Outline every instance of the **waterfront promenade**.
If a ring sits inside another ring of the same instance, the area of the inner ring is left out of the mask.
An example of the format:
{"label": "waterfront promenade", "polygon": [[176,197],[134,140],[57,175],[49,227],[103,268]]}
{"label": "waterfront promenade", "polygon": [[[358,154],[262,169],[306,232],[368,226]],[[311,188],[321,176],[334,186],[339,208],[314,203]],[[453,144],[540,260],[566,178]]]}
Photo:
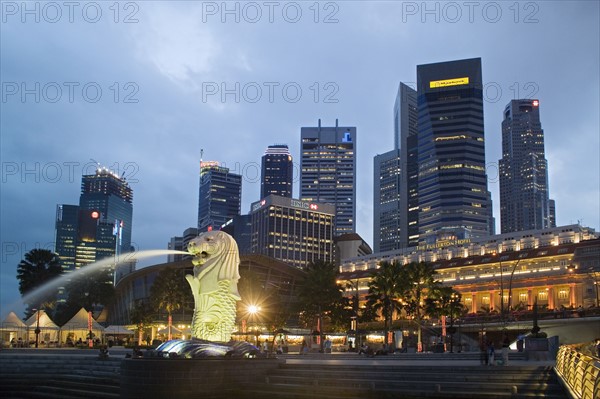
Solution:
{"label": "waterfront promenade", "polygon": [[[354,353],[310,354],[306,355],[290,354],[279,356],[275,359],[248,359],[243,362],[277,362],[268,373],[241,385],[232,386],[220,395],[203,395],[201,383],[196,385],[196,392],[170,397],[254,398],[379,398],[417,398],[424,397],[447,398],[524,398],[541,397],[559,399],[567,398],[553,371],[554,360],[527,361],[523,353],[511,352],[509,366],[481,366],[478,352],[432,354],[434,353],[393,354],[370,358]],[[113,346],[108,360],[99,360],[97,350],[65,348],[47,349],[4,349],[0,351],[0,397],[5,398],[91,398],[114,399],[124,397],[139,397],[129,392],[124,394],[121,386],[123,361],[135,366],[137,359],[125,359],[132,350]],[[149,391],[140,393],[140,397],[166,397]],[[159,359],[160,367],[169,368],[169,359]],[[202,360],[178,360],[186,362],[202,362]]]}

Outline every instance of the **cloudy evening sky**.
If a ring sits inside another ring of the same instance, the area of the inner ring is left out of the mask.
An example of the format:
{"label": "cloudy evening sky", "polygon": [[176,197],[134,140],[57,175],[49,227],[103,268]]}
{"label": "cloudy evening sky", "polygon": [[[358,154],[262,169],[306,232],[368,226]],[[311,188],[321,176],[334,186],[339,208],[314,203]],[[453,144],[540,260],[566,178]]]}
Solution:
{"label": "cloudy evening sky", "polygon": [[26,252],[38,246],[53,249],[56,204],[78,204],[82,173],[94,173],[93,159],[127,177],[134,191],[133,242],[137,250],[165,248],[170,237],[197,223],[199,152],[204,148],[204,160],[220,160],[233,171],[244,174],[242,212],[247,213],[251,202],[259,200],[260,158],[268,144],[287,143],[296,162],[299,158],[300,127],[316,125],[320,117],[324,125],[357,126],[357,232],[372,245],[373,156],[393,149],[393,105],[400,80],[415,85],[416,65],[481,56],[483,69],[487,173],[499,232],[499,204],[497,163],[501,155],[501,121],[503,108],[513,98],[538,98],[549,167],[550,196],[556,200],[558,226],[578,222],[596,229],[600,228],[599,3],[595,1],[453,2],[349,1],[327,2],[115,2],[29,3],[1,1],[0,56],[2,91],[0,118],[2,172],[0,214],[1,232],[0,315],[3,319],[10,310],[22,311],[15,268]]}

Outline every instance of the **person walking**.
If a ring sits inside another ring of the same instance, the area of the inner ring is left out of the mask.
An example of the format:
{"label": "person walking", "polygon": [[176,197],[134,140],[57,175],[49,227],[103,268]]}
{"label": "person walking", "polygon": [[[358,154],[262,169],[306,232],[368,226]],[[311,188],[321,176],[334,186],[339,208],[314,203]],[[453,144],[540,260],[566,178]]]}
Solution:
{"label": "person walking", "polygon": [[488,365],[488,363],[487,342],[482,339],[480,343],[480,364],[483,365]]}
{"label": "person walking", "polygon": [[308,351],[307,343],[305,339],[302,342],[300,352],[301,355],[306,354]]}
{"label": "person walking", "polygon": [[508,362],[509,362],[508,358],[509,354],[509,350],[510,342],[507,334],[505,333],[503,337],[502,346],[502,358],[503,364],[504,366],[508,366]]}
{"label": "person walking", "polygon": [[492,341],[488,341],[488,365],[492,366],[494,365],[495,355],[495,350],[494,345]]}

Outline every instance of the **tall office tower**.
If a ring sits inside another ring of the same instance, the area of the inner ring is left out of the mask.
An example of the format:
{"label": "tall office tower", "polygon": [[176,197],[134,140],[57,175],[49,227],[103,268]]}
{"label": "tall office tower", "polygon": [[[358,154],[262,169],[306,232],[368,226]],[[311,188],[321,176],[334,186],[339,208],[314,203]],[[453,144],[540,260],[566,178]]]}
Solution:
{"label": "tall office tower", "polygon": [[78,231],[79,206],[75,205],[59,204],[57,207],[55,223],[55,251],[59,256],[59,261],[64,271],[75,270],[77,241]]}
{"label": "tall office tower", "polygon": [[266,255],[280,260],[298,268],[305,268],[309,263],[319,260],[331,263],[334,259],[334,248],[333,223],[335,212],[335,206],[328,204],[324,204],[287,198],[273,195],[252,204],[250,213],[251,219],[251,253]]}
{"label": "tall office tower", "polygon": [[263,156],[261,168],[262,172],[261,189],[261,198],[264,198],[271,194],[291,198],[293,189],[293,161],[287,145],[273,145],[268,147]]}
{"label": "tall office tower", "polygon": [[355,232],[356,226],[356,127],[339,127],[337,118],[335,127],[322,127],[320,118],[317,127],[301,127],[301,173],[300,200],[332,204],[336,206],[334,232],[335,236]]}
{"label": "tall office tower", "polygon": [[401,167],[400,182],[400,226],[400,248],[418,246],[419,232],[418,222],[419,214],[418,191],[418,157],[417,92],[405,84],[400,83],[394,107],[394,126],[395,148],[400,150]]}
{"label": "tall office tower", "polygon": [[549,212],[550,220],[550,226],[551,228],[556,227],[556,215],[555,200],[551,199],[549,200],[549,204],[550,214]]}
{"label": "tall office tower", "polygon": [[252,254],[251,245],[251,232],[252,228],[251,217],[250,215],[239,215],[231,219],[224,225],[222,226],[221,230],[232,236],[238,245],[238,250],[240,255]]}
{"label": "tall office tower", "polygon": [[84,175],[82,179],[80,202],[79,206],[83,210],[95,210],[100,212],[100,222],[110,223],[114,223],[114,234],[117,240],[116,247],[115,246],[117,255],[132,251],[131,244],[132,220],[133,209],[132,204],[132,191],[125,179],[121,178],[116,174],[105,168],[99,168],[94,175]]}
{"label": "tall office tower", "polygon": [[401,233],[407,227],[402,225],[402,212],[406,217],[406,208],[403,209],[400,205],[401,201],[400,197],[406,193],[401,191],[401,182],[400,178],[402,171],[402,166],[400,150],[396,149],[374,157],[374,202],[373,231],[374,249],[376,253],[385,251],[389,251],[405,247],[400,239]]}
{"label": "tall office tower", "polygon": [[485,169],[484,129],[481,60],[476,58],[417,66],[418,106],[418,152],[419,174],[418,180],[419,214],[419,244],[432,245],[439,241],[453,241],[488,236],[494,230],[490,194],[488,190]]}
{"label": "tall office tower", "polygon": [[228,168],[219,166],[219,163],[214,161],[200,161],[200,177],[198,217],[198,233],[205,232],[211,230],[218,230],[228,221],[241,213],[242,176],[237,174],[231,173]]}
{"label": "tall office tower", "polygon": [[[62,204],[57,206],[55,226],[55,251],[59,256],[59,260],[63,270],[68,272],[105,258],[114,257],[116,263],[123,260],[119,255],[132,251],[131,243],[132,219],[132,191],[126,180],[105,168],[98,168],[95,174],[82,176],[81,191],[79,205],[68,205]],[[113,273],[113,283],[119,280],[121,276],[134,270],[135,262],[124,262],[118,265]],[[67,295],[62,286],[59,290],[59,301],[64,301]]]}
{"label": "tall office tower", "polygon": [[502,124],[502,158],[499,162],[500,172],[500,192],[501,232],[505,233],[536,229],[543,229],[555,226],[554,207],[549,198],[547,164],[544,147],[544,133],[541,125],[539,111],[539,101],[530,99],[511,100],[504,110],[504,118]]}

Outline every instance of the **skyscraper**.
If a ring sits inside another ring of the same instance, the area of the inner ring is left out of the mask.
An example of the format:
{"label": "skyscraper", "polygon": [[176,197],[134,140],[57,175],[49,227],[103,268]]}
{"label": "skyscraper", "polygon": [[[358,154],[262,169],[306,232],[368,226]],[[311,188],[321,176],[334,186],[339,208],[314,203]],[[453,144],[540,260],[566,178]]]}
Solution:
{"label": "skyscraper", "polygon": [[224,224],[235,216],[240,214],[241,210],[242,179],[241,175],[231,173],[228,168],[219,166],[219,163],[214,161],[200,161],[200,168],[199,202],[198,211],[198,233],[220,229]]}
{"label": "skyscraper", "polygon": [[336,206],[334,232],[335,236],[355,232],[356,224],[356,127],[340,127],[336,118],[336,127],[322,127],[320,118],[317,127],[301,127],[301,173],[300,200],[332,204]]}
{"label": "skyscraper", "polygon": [[331,263],[334,259],[334,248],[333,223],[335,207],[328,204],[322,204],[271,195],[251,205],[251,253],[266,255],[280,260],[298,268],[305,268],[309,263],[319,260]]}
{"label": "skyscraper", "polygon": [[82,179],[80,201],[79,205],[81,210],[95,210],[100,212],[100,222],[112,223],[114,228],[114,234],[116,237],[116,253],[121,254],[131,251],[132,215],[133,211],[132,202],[132,191],[126,180],[121,178],[117,175],[105,168],[99,168],[95,174],[91,175],[84,175]]}
{"label": "skyscraper", "polygon": [[402,170],[402,164],[399,148],[374,157],[374,207],[373,232],[374,248],[375,252],[388,251],[405,247],[405,243],[401,243],[401,233],[405,228],[401,222],[403,212],[406,216],[406,209],[401,207],[401,196],[405,195],[406,191],[401,192],[401,181],[400,177]]}
{"label": "skyscraper", "polygon": [[[74,270],[107,257],[115,257],[115,261],[121,261],[119,255],[132,251],[131,241],[132,223],[132,191],[127,181],[106,168],[98,168],[95,174],[82,176],[81,192],[79,206],[62,204],[57,206],[55,226],[55,251],[58,255],[62,268],[66,271]],[[133,270],[135,263],[131,262],[126,262],[117,266],[114,272],[114,281],[118,280],[122,275]],[[65,299],[64,292],[59,292],[59,299]]]}
{"label": "skyscraper", "polygon": [[547,163],[544,146],[544,133],[541,126],[539,110],[539,101],[530,99],[511,100],[504,110],[504,118],[502,124],[502,157],[499,161],[500,173],[500,192],[501,232],[506,233],[518,231],[555,227],[554,205],[549,198]]}
{"label": "skyscraper", "polygon": [[261,198],[264,198],[271,194],[291,198],[293,189],[293,161],[287,145],[273,145],[268,147],[263,156],[261,168],[262,172],[261,187]]}
{"label": "skyscraper", "polygon": [[374,246],[376,252],[394,250],[418,245],[418,173],[417,152],[418,148],[417,133],[417,94],[415,90],[401,82],[399,86],[394,108],[394,134],[395,150],[374,157],[375,182],[374,187]]}
{"label": "skyscraper", "polygon": [[419,243],[424,244],[434,244],[438,241],[468,239],[490,235],[493,231],[493,220],[490,194],[487,188],[487,177],[485,171],[484,129],[482,85],[481,58],[461,60],[422,65],[417,66],[418,108],[418,158],[419,172],[418,183],[419,213]]}
{"label": "skyscraper", "polygon": [[396,149],[400,150],[402,166],[400,177],[400,207],[402,211],[400,215],[400,223],[402,227],[400,234],[400,241],[401,247],[410,247],[418,245],[419,237],[419,228],[418,224],[419,212],[418,187],[418,130],[417,91],[400,82],[394,109],[395,140],[399,140],[396,144]]}

